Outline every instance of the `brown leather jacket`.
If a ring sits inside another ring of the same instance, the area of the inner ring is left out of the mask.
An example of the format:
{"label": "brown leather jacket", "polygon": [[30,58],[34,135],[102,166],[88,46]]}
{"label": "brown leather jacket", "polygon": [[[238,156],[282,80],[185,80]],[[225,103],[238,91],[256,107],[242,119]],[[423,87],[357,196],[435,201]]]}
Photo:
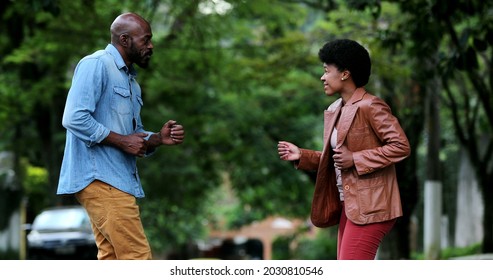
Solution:
{"label": "brown leather jacket", "polygon": [[[330,147],[330,136],[333,130],[338,114],[341,112],[338,128],[337,146],[346,145],[349,150],[353,152],[354,166],[350,169],[342,171],[342,178],[345,210],[348,219],[357,224],[365,224],[390,220],[402,216],[402,210],[399,189],[394,164],[408,157],[410,153],[410,146],[407,138],[396,117],[392,115],[390,108],[383,100],[369,93],[363,88],[358,88],[348,102],[342,108],[342,99],[337,99],[324,113],[324,146],[322,152],[305,149],[301,149],[301,159],[295,163],[297,169],[317,171],[314,199],[312,205],[312,220],[316,226],[324,227],[337,224],[339,219],[337,209],[340,205],[338,190],[336,184],[332,147]],[[321,222],[318,218],[332,214],[330,221]],[[334,210],[334,214],[326,213]]]}

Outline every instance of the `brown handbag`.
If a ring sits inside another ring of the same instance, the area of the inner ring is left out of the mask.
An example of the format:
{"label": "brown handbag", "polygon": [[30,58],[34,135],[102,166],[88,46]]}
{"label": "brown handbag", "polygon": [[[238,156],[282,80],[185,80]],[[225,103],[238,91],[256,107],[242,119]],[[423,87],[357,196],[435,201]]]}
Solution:
{"label": "brown handbag", "polygon": [[327,167],[334,164],[332,158],[327,155],[322,156],[322,162],[319,164],[321,153],[316,151],[304,149],[300,149],[303,155],[303,160],[296,163],[296,168],[303,170],[311,170],[315,165],[319,167],[317,171],[317,177],[312,201],[310,218],[313,225],[320,228],[330,227],[339,223],[342,208],[342,204],[340,200],[339,193],[336,184],[335,172],[329,170]]}
{"label": "brown handbag", "polygon": [[342,209],[342,205],[339,199],[339,194],[336,188],[330,188],[328,185],[316,184],[312,202],[311,213],[311,220],[314,226],[322,228],[333,226],[338,224],[339,222]]}

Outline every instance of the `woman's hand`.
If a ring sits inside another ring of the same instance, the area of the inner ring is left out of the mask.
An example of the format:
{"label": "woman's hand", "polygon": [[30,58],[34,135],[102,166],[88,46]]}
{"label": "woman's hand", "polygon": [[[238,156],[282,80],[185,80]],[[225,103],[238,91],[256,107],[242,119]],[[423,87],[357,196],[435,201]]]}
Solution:
{"label": "woman's hand", "polygon": [[341,170],[345,170],[350,168],[354,166],[353,153],[349,150],[348,150],[346,146],[341,146],[341,147],[334,149],[334,153],[333,157],[334,161],[334,166],[339,169]]}
{"label": "woman's hand", "polygon": [[295,145],[289,142],[283,141],[279,141],[278,144],[278,153],[281,160],[290,161],[299,160],[301,155],[301,150]]}

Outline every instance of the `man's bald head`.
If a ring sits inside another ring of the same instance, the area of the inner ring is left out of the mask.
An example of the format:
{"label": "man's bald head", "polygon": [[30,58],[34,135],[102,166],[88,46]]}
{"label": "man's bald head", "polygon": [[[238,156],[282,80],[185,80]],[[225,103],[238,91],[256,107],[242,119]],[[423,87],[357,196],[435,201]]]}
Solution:
{"label": "man's bald head", "polygon": [[111,36],[111,44],[119,44],[119,39],[121,35],[126,34],[131,36],[140,31],[142,32],[147,29],[150,29],[150,25],[144,18],[137,14],[133,13],[125,13],[118,16],[113,22],[110,28]]}
{"label": "man's bald head", "polygon": [[127,66],[129,66],[134,63],[143,68],[147,67],[153,52],[152,35],[150,24],[142,17],[134,13],[125,13],[118,16],[113,22],[110,29],[111,33],[111,44],[119,51]]}

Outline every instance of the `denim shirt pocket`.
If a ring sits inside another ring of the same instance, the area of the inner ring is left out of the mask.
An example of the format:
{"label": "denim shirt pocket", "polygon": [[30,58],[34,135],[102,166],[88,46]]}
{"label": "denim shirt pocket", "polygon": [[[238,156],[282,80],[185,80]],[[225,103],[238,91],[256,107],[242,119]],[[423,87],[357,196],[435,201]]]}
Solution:
{"label": "denim shirt pocket", "polygon": [[132,114],[132,107],[131,93],[129,89],[124,88],[115,86],[113,89],[113,96],[111,104],[112,109],[119,114],[124,115]]}

